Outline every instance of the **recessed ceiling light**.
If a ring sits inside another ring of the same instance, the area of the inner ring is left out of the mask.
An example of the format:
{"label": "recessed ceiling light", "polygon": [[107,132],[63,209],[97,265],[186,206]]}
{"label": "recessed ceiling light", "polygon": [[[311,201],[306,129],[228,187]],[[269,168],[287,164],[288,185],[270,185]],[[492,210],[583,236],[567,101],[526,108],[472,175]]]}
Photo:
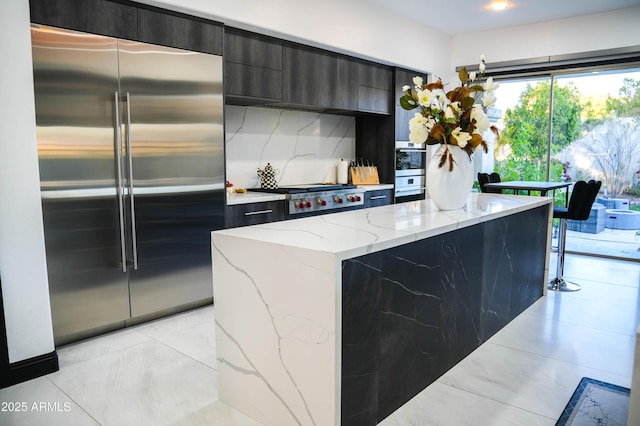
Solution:
{"label": "recessed ceiling light", "polygon": [[509,2],[500,0],[496,0],[496,1],[491,2],[488,7],[492,10],[503,10],[508,8],[512,5]]}

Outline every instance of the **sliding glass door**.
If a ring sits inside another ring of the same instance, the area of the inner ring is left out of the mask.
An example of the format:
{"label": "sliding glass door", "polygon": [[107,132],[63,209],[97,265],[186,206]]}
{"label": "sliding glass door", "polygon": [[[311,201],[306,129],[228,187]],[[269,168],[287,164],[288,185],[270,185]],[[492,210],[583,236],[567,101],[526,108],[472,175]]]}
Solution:
{"label": "sliding glass door", "polygon": [[[622,71],[596,72],[557,76],[556,80],[560,88],[579,94],[580,118],[579,131],[571,136],[564,145],[552,145],[552,150],[556,152],[555,158],[562,163],[571,181],[595,179],[602,181],[602,190],[592,210],[590,217],[586,222],[569,224],[567,250],[584,253],[640,260],[640,171],[640,69]],[[554,107],[558,104],[554,98]]]}
{"label": "sliding glass door", "polygon": [[[627,69],[552,75],[527,79],[501,80],[496,94],[498,98],[493,114],[501,131],[501,137],[493,146],[493,169],[499,173],[503,180],[535,180],[570,181],[595,179],[603,181],[603,188],[590,217],[585,223],[569,223],[567,250],[573,252],[640,260],[640,69]],[[564,204],[564,193],[556,195],[556,203]]]}

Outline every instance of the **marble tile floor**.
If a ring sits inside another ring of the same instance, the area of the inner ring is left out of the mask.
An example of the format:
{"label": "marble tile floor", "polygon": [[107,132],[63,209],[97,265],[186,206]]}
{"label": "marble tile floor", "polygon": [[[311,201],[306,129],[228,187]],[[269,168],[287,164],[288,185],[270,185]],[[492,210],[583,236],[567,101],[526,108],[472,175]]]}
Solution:
{"label": "marble tile floor", "polygon": [[[627,387],[631,385],[635,333],[640,319],[640,263],[635,263],[567,255],[564,278],[579,282],[584,289],[576,293],[549,293],[452,369],[381,423],[386,426],[431,425],[509,425],[554,425],[581,378],[585,376]],[[11,402],[15,411],[0,411],[0,425],[193,425],[256,426],[260,424],[217,400],[214,325],[214,308],[210,306],[59,348],[60,371],[0,391],[1,408],[9,408]]]}

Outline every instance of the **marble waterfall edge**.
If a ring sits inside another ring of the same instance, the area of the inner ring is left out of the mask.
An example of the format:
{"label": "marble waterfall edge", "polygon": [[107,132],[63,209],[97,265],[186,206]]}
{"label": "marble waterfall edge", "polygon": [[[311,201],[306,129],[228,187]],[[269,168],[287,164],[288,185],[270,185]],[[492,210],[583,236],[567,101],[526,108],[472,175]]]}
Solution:
{"label": "marble waterfall edge", "polygon": [[336,332],[337,299],[335,287],[331,284],[337,282],[334,255],[257,242],[248,246],[235,239],[219,235],[213,243],[214,283],[225,283],[214,287],[219,397],[222,401],[267,425],[320,425],[339,424],[339,406],[340,348],[335,346],[340,339]]}
{"label": "marble waterfall edge", "polygon": [[[346,260],[391,249],[538,208],[548,210],[547,233],[550,237],[552,199],[548,197],[530,197],[473,193],[463,209],[444,212],[438,210],[430,200],[426,200],[217,231],[212,233],[213,276],[219,394],[221,401],[267,425],[341,425],[341,401],[345,398],[342,380],[343,296],[343,268]],[[541,280],[539,288],[546,289],[546,283]]]}

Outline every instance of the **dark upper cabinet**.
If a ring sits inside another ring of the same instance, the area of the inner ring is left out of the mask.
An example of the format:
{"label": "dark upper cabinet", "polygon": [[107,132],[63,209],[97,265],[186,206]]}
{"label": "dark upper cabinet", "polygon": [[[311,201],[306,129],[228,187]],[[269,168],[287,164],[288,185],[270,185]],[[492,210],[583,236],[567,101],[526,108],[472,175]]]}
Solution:
{"label": "dark upper cabinet", "polygon": [[401,107],[399,100],[404,94],[401,88],[405,85],[413,86],[412,78],[416,76],[422,76],[425,82],[427,82],[427,78],[425,74],[421,72],[408,70],[404,69],[396,68],[395,71],[394,87],[395,99],[395,115],[396,119],[395,132],[395,140],[400,141],[409,141],[409,120],[414,117],[415,113],[419,110],[406,110]]}
{"label": "dark upper cabinet", "polygon": [[283,48],[283,102],[298,105],[306,105],[321,108],[356,111],[358,107],[358,95],[356,90],[358,83],[358,64],[350,58],[342,55],[302,45],[286,44]]}
{"label": "dark upper cabinet", "polygon": [[224,42],[225,80],[225,91],[227,103],[251,104],[272,103],[279,103],[317,109],[325,109],[348,113],[357,112],[393,115],[392,86],[393,71],[390,67],[311,47],[288,42],[254,33],[232,28],[226,27]]}
{"label": "dark upper cabinet", "polygon": [[234,98],[251,98],[269,101],[281,101],[283,81],[282,41],[272,38],[244,31],[226,28],[224,38],[225,90],[228,102],[234,103]]}
{"label": "dark upper cabinet", "polygon": [[164,11],[138,8],[138,41],[189,50],[213,54],[222,55],[223,49],[223,25],[184,15],[179,15]]}
{"label": "dark upper cabinet", "polygon": [[137,36],[137,10],[135,6],[103,0],[30,0],[30,6],[31,22],[96,34],[135,40]]}
{"label": "dark upper cabinet", "polygon": [[107,0],[30,0],[31,22],[90,33],[196,51],[222,55],[222,24],[159,9],[144,7],[135,3],[114,2]]}
{"label": "dark upper cabinet", "polygon": [[392,88],[393,86],[392,70],[390,67],[369,62],[360,62],[358,65],[358,111],[388,114],[393,114]]}
{"label": "dark upper cabinet", "polygon": [[225,61],[268,69],[278,70],[282,71],[282,41],[277,39],[258,34],[227,27],[225,30],[225,50],[224,55]]}

